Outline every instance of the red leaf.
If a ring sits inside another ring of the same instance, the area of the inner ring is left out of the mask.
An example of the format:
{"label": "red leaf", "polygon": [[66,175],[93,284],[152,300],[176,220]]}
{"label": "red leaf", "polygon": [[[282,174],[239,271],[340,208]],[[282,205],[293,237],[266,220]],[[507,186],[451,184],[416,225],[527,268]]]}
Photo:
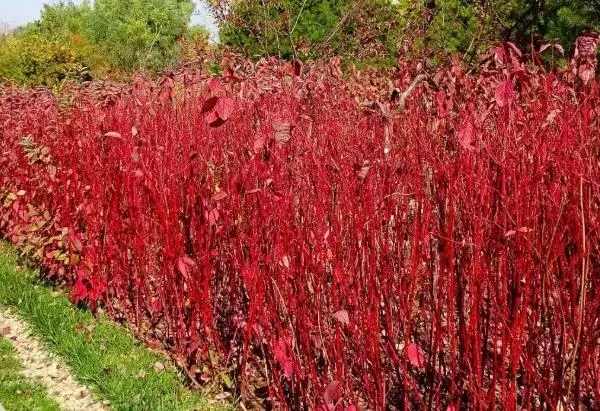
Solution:
{"label": "red leaf", "polygon": [[177,264],[177,266],[179,270],[183,277],[187,279],[189,278],[189,274],[188,267],[184,259],[185,258],[179,258]]}
{"label": "red leaf", "polygon": [[510,101],[514,90],[514,86],[511,80],[507,80],[502,82],[497,86],[495,95],[496,103],[501,107],[507,106]]}
{"label": "red leaf", "polygon": [[221,82],[219,78],[213,77],[213,79],[212,77],[208,83],[208,86],[211,92],[215,92],[219,90],[221,87]]}
{"label": "red leaf", "polygon": [[262,137],[260,137],[256,139],[253,144],[253,149],[255,153],[259,153],[263,148],[265,143],[265,139]]}
{"label": "red leaf", "polygon": [[506,42],[506,45],[519,57],[523,56],[521,51],[514,43],[510,42]]}
{"label": "red leaf", "polygon": [[551,48],[555,49],[562,55],[564,55],[564,49],[560,44],[556,43],[546,43],[540,47],[539,53],[541,54],[542,53],[548,49]]}
{"label": "red leaf", "polygon": [[217,127],[223,124],[225,122],[217,115],[219,114],[215,111],[211,111],[207,116],[207,121],[210,125],[212,127]]}
{"label": "red leaf", "polygon": [[527,227],[521,227],[515,230],[510,230],[505,233],[505,237],[509,237],[514,235],[518,232],[523,233],[528,233],[532,231],[534,231],[533,230]]}
{"label": "red leaf", "polygon": [[336,312],[335,312],[332,317],[339,322],[346,325],[349,325],[350,320],[349,319],[349,313],[345,310],[340,310]]}
{"label": "red leaf", "polygon": [[296,76],[301,76],[303,71],[303,66],[301,61],[298,60],[294,60],[291,62],[293,74]]}
{"label": "red leaf", "polygon": [[88,295],[88,289],[85,283],[87,277],[79,273],[72,289],[71,295],[75,303],[78,303],[84,300]]}
{"label": "red leaf", "polygon": [[73,236],[72,239],[72,243],[76,251],[80,253],[81,252],[83,248],[83,244],[82,243],[77,237]]}
{"label": "red leaf", "polygon": [[201,113],[204,114],[213,111],[218,101],[218,97],[211,97],[205,101],[201,109]]}
{"label": "red leaf", "polygon": [[195,266],[195,263],[191,258],[187,257],[183,257],[182,259],[185,264],[189,266]]}
{"label": "red leaf", "polygon": [[293,361],[289,353],[288,345],[284,339],[280,339],[277,343],[274,350],[274,355],[276,360],[282,368],[284,375],[288,378],[292,378],[294,371],[294,366]]}
{"label": "red leaf", "polygon": [[213,195],[212,199],[216,201],[219,201],[225,199],[228,195],[226,192],[222,191],[219,192]]}
{"label": "red leaf", "polygon": [[338,381],[331,381],[326,388],[323,395],[323,399],[330,410],[333,410],[336,404],[343,394],[343,388],[342,384]]}
{"label": "red leaf", "polygon": [[284,266],[287,269],[289,269],[291,265],[290,257],[286,255],[284,255],[280,260],[280,264]]}
{"label": "red leaf", "polygon": [[425,364],[425,355],[422,349],[415,343],[410,343],[407,349],[407,353],[408,359],[412,365],[416,367],[423,368]]}
{"label": "red leaf", "polygon": [[366,160],[367,161],[364,161],[362,166],[358,169],[357,174],[358,178],[362,180],[364,180],[366,178],[371,167],[371,165],[370,161]]}
{"label": "red leaf", "polygon": [[471,120],[469,118],[463,126],[459,132],[459,141],[462,147],[467,150],[472,151],[476,149],[472,144],[474,135],[474,126]]}
{"label": "red leaf", "polygon": [[579,66],[578,71],[578,75],[581,80],[585,83],[587,84],[591,79],[593,79],[595,73],[595,69],[594,65],[588,63],[584,63]]}
{"label": "red leaf", "polygon": [[226,121],[230,118],[235,108],[235,103],[233,99],[225,97],[219,99],[216,105],[215,110],[222,121]]}
{"label": "red leaf", "polygon": [[212,209],[208,214],[208,221],[210,225],[214,225],[219,219],[220,215],[218,210],[216,209]]}

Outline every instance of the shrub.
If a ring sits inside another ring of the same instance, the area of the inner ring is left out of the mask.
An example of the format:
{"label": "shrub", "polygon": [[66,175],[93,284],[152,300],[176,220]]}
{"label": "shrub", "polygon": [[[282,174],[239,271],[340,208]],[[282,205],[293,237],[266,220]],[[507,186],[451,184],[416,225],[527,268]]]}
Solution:
{"label": "shrub", "polygon": [[77,55],[68,47],[57,42],[52,41],[41,35],[33,35],[25,37],[18,37],[10,35],[0,40],[0,79],[11,79],[20,84],[35,86],[40,85],[55,86],[68,77],[69,73],[80,65]]}
{"label": "shrub", "polygon": [[[486,69],[475,78],[456,65],[412,84],[412,95],[396,92],[388,103],[388,79],[362,72],[341,80],[338,60],[327,66],[299,66],[267,60],[254,65],[242,60],[224,60],[221,79],[204,77],[192,71],[170,74],[157,83],[138,78],[131,87],[97,83],[69,90],[57,97],[43,90],[25,92],[6,87],[1,93],[0,128],[0,230],[26,254],[37,258],[50,275],[73,284],[73,298],[133,324],[142,338],[161,341],[188,374],[199,382],[215,378],[247,400],[294,409],[551,408],[572,405],[598,406],[600,277],[599,233],[598,84],[582,71],[557,73],[521,63],[518,49],[509,45],[495,49],[483,63]],[[415,73],[404,66],[394,84],[406,91]]]}

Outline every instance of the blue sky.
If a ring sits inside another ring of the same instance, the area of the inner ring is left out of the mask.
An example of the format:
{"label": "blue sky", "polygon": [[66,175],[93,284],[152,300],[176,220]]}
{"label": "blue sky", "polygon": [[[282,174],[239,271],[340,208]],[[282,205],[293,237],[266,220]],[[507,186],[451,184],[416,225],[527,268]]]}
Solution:
{"label": "blue sky", "polygon": [[[53,3],[53,0],[0,0],[0,23],[6,23],[12,27],[18,26],[34,20],[38,19],[40,15],[40,11],[44,3]],[[214,34],[216,29],[212,18],[203,6],[199,6],[192,19],[193,24],[201,24],[210,29]],[[80,3],[82,0],[75,0],[75,3]]]}

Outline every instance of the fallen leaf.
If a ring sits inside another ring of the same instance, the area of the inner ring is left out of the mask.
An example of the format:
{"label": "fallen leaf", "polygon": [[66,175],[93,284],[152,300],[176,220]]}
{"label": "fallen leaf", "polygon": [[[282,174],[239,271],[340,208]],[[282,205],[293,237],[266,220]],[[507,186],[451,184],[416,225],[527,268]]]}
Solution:
{"label": "fallen leaf", "polygon": [[146,371],[143,369],[141,369],[138,374],[137,377],[141,379],[144,379],[146,375]]}
{"label": "fallen leaf", "polygon": [[160,372],[165,370],[166,367],[165,366],[162,362],[156,362],[155,364],[154,362],[153,368],[156,372]]}

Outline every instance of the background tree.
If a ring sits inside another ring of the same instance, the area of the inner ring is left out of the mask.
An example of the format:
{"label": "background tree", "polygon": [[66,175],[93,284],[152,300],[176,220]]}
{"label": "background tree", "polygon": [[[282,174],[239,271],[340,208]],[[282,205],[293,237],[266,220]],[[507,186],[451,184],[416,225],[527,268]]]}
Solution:
{"label": "background tree", "polygon": [[84,32],[91,42],[99,46],[113,66],[127,71],[138,70],[158,71],[177,63],[179,48],[178,40],[185,36],[190,19],[195,7],[192,0],[95,0],[92,13]]}
{"label": "background tree", "polygon": [[222,44],[236,49],[251,57],[273,55],[285,58],[299,58],[318,57],[326,55],[340,55],[350,59],[376,62],[394,55],[397,50],[399,31],[397,27],[397,8],[388,0],[283,0],[246,1],[240,0],[227,3],[219,0],[208,2],[220,24],[220,39]]}
{"label": "background tree", "polygon": [[478,52],[497,42],[512,41],[525,50],[530,46],[532,40],[538,44],[544,41],[558,41],[568,50],[573,46],[575,38],[587,30],[600,29],[600,0],[429,0],[418,2],[407,0],[400,0],[399,4],[402,26],[408,28],[407,33],[421,33],[416,44],[451,53],[460,53],[464,56],[475,56]]}
{"label": "background tree", "polygon": [[201,37],[197,28],[188,33],[188,25],[194,9],[193,0],[97,0],[77,4],[63,1],[44,6],[39,20],[16,29],[13,33],[0,40],[0,79],[7,78],[29,86],[39,84],[53,86],[70,77],[104,77],[108,75],[122,77],[124,73],[139,71],[155,73],[178,64],[181,54],[184,37],[194,38],[197,43]]}
{"label": "background tree", "polygon": [[189,28],[184,36],[180,40],[180,60],[185,63],[193,62],[206,56],[209,45],[209,39],[210,35],[208,30],[202,26],[198,25],[194,25]]}
{"label": "background tree", "polygon": [[465,59],[474,61],[477,54],[497,42],[513,41],[525,50],[530,46],[532,37],[535,43],[557,40],[568,49],[578,35],[589,29],[600,29],[600,0],[350,0],[264,0],[260,1],[238,0],[207,0],[219,21],[222,43],[253,57],[272,55],[288,58],[301,58],[331,55],[337,55],[371,64],[381,61],[392,62],[393,58],[383,58],[402,50],[406,52],[428,50],[437,55],[456,54]]}

